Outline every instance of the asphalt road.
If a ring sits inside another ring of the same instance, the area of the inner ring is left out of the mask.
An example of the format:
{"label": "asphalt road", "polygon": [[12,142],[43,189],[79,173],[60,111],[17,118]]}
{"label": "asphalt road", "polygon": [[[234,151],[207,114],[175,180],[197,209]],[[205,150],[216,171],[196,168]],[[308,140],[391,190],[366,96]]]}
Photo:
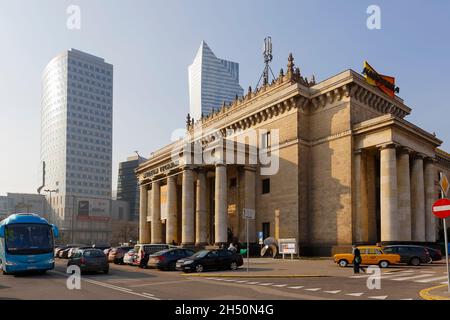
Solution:
{"label": "asphalt road", "polygon": [[109,274],[82,274],[81,289],[69,290],[66,284],[69,274],[66,273],[66,260],[57,260],[56,268],[44,275],[31,275],[10,276],[0,275],[0,299],[90,299],[110,299],[125,300],[130,299],[153,300],[183,300],[187,299],[218,300],[245,300],[249,299],[266,300],[289,299],[314,300],[334,299],[357,300],[363,299],[378,300],[420,299],[418,291],[445,282],[445,265],[441,263],[430,266],[393,268],[383,269],[379,289],[368,289],[367,284],[368,275],[364,274],[354,276],[351,268],[342,269],[336,266],[332,266],[330,261],[315,261],[318,271],[321,267],[336,268],[336,274],[323,277],[293,278],[227,278],[220,275],[233,275],[233,271],[228,271],[204,273],[199,277],[195,275],[184,275],[179,272],[169,272],[154,270],[144,270],[131,266],[111,265]]}

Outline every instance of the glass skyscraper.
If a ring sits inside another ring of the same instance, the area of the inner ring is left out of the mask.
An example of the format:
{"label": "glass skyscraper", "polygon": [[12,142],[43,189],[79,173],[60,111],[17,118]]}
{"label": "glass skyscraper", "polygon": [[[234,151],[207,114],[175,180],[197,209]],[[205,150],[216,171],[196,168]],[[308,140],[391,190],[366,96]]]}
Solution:
{"label": "glass skyscraper", "polygon": [[[82,197],[111,200],[112,150],[113,90],[113,66],[101,58],[76,50],[72,49],[62,53],[51,60],[45,68],[42,77],[41,149],[41,160],[46,162],[45,189],[59,190],[52,195],[53,214],[63,222],[69,212],[78,210],[76,200]],[[107,208],[109,202],[98,204]],[[91,205],[91,212],[99,212]],[[105,214],[109,213],[109,209],[105,209]]]}
{"label": "glass skyscraper", "polygon": [[239,63],[217,58],[204,40],[201,45],[192,64],[188,67],[189,79],[190,115],[196,120],[200,119],[202,115],[206,116],[214,110],[220,109],[225,101],[227,103],[234,101],[236,95],[243,96],[243,90],[239,83]]}

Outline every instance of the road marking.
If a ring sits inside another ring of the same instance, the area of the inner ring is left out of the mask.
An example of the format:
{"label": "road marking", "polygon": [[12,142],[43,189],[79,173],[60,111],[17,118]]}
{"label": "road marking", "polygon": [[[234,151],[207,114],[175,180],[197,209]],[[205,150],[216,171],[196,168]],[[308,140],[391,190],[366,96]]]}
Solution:
{"label": "road marking", "polygon": [[[425,283],[429,282],[442,280],[447,279],[447,276],[440,276],[442,277],[437,277],[425,279],[413,281],[416,282],[421,283]],[[447,283],[446,281],[445,283]]]}
{"label": "road marking", "polygon": [[231,279],[226,279],[223,281],[228,282],[234,282],[237,280]]}
{"label": "road marking", "polygon": [[291,286],[287,288],[294,289],[299,289],[305,287],[303,286]]}
{"label": "road marking", "polygon": [[349,293],[351,294],[347,294],[345,295],[352,296],[359,297],[364,294],[362,293]]}
{"label": "road marking", "polygon": [[392,279],[392,280],[397,281],[403,281],[417,279],[426,277],[430,277],[429,276],[428,274],[421,274],[423,275],[418,275],[405,277],[397,278]]}
{"label": "road marking", "polygon": [[413,300],[413,298],[406,298],[404,299],[399,299],[402,300]]}
{"label": "road marking", "polygon": [[323,291],[326,293],[332,294],[336,294],[342,291],[343,290],[335,290],[333,291]]}
{"label": "road marking", "polygon": [[275,284],[273,283],[262,283],[258,285],[265,286],[267,286]]}
{"label": "road marking", "polygon": [[311,291],[318,291],[322,289],[320,288],[309,288],[311,289],[306,289],[304,290]]}
{"label": "road marking", "polygon": [[248,281],[246,280],[241,280],[237,281],[234,282],[238,283],[245,283]]}
{"label": "road marking", "polygon": [[254,285],[255,284],[259,284],[259,282],[248,282],[248,284]]}
{"label": "road marking", "polygon": [[150,293],[143,292],[142,294],[147,295],[153,297],[154,297],[154,294],[150,294]]}
{"label": "road marking", "polygon": [[288,285],[286,284],[280,284],[276,285],[272,285],[275,287],[284,287]]}
{"label": "road marking", "polygon": [[[130,289],[113,285],[106,283],[94,280],[88,278],[82,277],[81,280],[92,284],[104,287],[118,291],[142,297],[149,299],[156,300],[162,300],[160,299],[150,295],[149,293],[143,294],[139,294],[141,293],[134,292]],[[66,274],[58,271],[52,270],[48,272],[54,273],[66,277],[70,274]]]}
{"label": "road marking", "polygon": [[374,299],[383,300],[387,298],[387,296],[371,296],[373,297],[369,297],[367,298]]}

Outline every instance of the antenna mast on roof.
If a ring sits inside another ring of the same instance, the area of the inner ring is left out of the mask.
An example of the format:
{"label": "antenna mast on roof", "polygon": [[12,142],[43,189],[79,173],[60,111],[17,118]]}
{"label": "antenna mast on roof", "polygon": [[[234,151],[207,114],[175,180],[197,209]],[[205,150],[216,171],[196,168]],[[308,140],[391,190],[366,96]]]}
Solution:
{"label": "antenna mast on roof", "polygon": [[270,36],[269,36],[264,39],[263,52],[263,54],[265,66],[262,74],[260,78],[256,87],[257,89],[261,81],[262,78],[263,82],[263,86],[269,84],[269,70],[272,75],[272,76],[275,80],[275,77],[270,66],[270,62],[271,62],[273,58],[272,51],[272,40]]}

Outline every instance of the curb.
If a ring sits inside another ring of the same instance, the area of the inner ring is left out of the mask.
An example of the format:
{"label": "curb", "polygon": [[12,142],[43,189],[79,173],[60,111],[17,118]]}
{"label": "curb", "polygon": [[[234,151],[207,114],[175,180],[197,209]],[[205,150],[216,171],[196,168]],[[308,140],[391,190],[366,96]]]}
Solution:
{"label": "curb", "polygon": [[216,277],[223,278],[302,278],[325,277],[329,277],[331,276],[323,275],[257,275],[235,274],[211,274],[185,273],[180,274],[184,276],[197,277],[205,277],[212,278]]}
{"label": "curb", "polygon": [[424,289],[419,292],[420,297],[426,300],[450,300],[450,297],[444,297],[430,294],[430,291],[447,286],[447,284],[442,284],[444,285],[441,285],[429,288]]}

